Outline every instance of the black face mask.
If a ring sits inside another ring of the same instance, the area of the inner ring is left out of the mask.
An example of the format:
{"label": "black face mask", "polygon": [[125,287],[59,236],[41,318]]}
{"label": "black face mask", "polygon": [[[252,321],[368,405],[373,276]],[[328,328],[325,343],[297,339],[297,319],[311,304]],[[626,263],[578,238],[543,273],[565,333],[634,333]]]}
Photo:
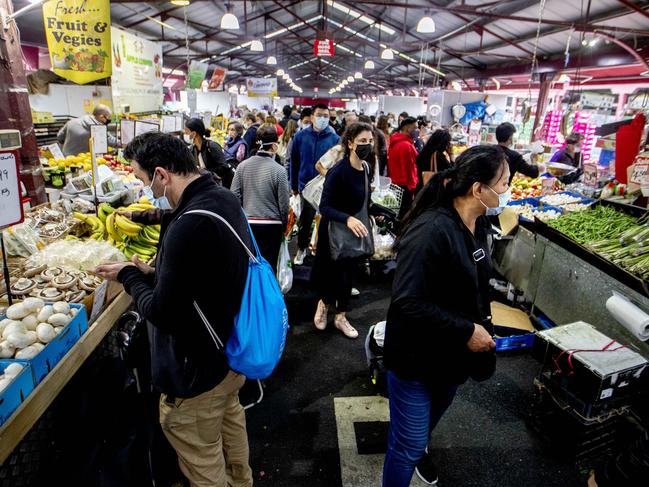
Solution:
{"label": "black face mask", "polygon": [[372,152],[373,146],[372,144],[360,144],[356,147],[355,151],[357,155],[360,159],[365,161],[368,159]]}

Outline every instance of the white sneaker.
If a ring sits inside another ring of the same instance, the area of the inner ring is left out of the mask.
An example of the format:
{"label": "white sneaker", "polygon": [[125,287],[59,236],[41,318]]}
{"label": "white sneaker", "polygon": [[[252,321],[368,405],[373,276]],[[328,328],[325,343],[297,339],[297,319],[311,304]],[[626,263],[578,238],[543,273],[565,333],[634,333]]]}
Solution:
{"label": "white sneaker", "polygon": [[304,264],[304,260],[306,256],[306,250],[303,250],[299,249],[294,260],[294,264],[298,266],[300,266]]}
{"label": "white sneaker", "polygon": [[356,288],[352,288],[351,292],[351,296],[354,297],[356,297],[360,295],[360,291]]}
{"label": "white sneaker", "polygon": [[345,316],[338,315],[335,319],[335,327],[341,331],[346,337],[354,339],[358,337],[358,332],[349,322]]}

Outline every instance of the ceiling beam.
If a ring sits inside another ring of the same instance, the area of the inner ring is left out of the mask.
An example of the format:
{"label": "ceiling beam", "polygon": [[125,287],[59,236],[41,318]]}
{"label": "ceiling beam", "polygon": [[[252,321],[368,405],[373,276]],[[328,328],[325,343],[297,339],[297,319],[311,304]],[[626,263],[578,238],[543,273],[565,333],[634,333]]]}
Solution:
{"label": "ceiling beam", "polygon": [[641,14],[646,17],[649,18],[649,11],[648,11],[634,3],[632,0],[618,0],[618,2]]}

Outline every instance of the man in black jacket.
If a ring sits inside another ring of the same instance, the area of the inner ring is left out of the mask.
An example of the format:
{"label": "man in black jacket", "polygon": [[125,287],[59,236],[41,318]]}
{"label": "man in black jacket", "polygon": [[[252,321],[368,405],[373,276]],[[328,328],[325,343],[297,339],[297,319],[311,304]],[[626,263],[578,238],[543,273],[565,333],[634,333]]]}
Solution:
{"label": "man in black jacket", "polygon": [[[136,137],[126,148],[125,157],[132,162],[136,175],[151,189],[156,200],[166,199],[173,210],[162,213],[161,236],[155,270],[138,260],[101,265],[95,271],[103,277],[121,282],[132,297],[139,312],[147,319],[152,363],[153,385],[161,392],[160,419],[163,431],[178,454],[180,467],[192,486],[252,486],[252,474],[248,462],[249,454],[244,412],[237,394],[246,379],[229,369],[225,355],[217,350],[206,327],[210,326],[225,344],[231,335],[235,316],[238,312],[247,277],[248,255],[227,226],[206,216],[185,214],[191,210],[209,210],[225,218],[247,245],[251,245],[247,224],[239,203],[231,192],[217,185],[210,174],[201,175],[187,147],[179,140],[167,134],[153,132]],[[199,309],[205,317],[208,325],[200,318]]]}
{"label": "man in black jacket", "polygon": [[498,144],[502,149],[508,162],[510,170],[510,183],[516,173],[518,172],[532,178],[536,178],[540,175],[539,167],[528,163],[524,160],[522,155],[516,151],[509,148],[513,145],[513,136],[516,131],[515,125],[506,122],[499,125],[496,129],[496,137]]}
{"label": "man in black jacket", "polygon": [[250,111],[245,117],[243,121],[243,125],[246,131],[243,138],[246,143],[250,152],[255,146],[256,148],[255,142],[257,130],[261,126],[261,122],[258,122],[256,116]]}

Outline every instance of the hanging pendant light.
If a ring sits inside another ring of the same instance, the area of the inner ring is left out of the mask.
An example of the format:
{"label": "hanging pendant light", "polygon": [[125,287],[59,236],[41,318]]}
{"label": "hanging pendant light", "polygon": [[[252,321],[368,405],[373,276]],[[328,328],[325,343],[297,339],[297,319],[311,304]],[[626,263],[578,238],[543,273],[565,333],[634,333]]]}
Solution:
{"label": "hanging pendant light", "polygon": [[375,65],[373,61],[371,60],[367,60],[365,63],[364,68],[370,70],[375,69]]}
{"label": "hanging pendant light", "polygon": [[362,79],[362,77],[363,77],[361,72],[360,71],[356,71],[358,72],[355,72],[354,77],[356,79]]}
{"label": "hanging pendant light", "polygon": [[250,51],[259,52],[263,52],[264,50],[263,44],[258,40],[252,40],[250,46]]}
{"label": "hanging pendant light", "polygon": [[267,59],[266,64],[271,65],[275,65],[277,64],[277,60],[276,57],[271,55]]}
{"label": "hanging pendant light", "polygon": [[436,29],[435,23],[431,16],[423,16],[419,21],[415,30],[420,33],[434,33]]}
{"label": "hanging pendant light", "polygon": [[392,60],[394,59],[394,55],[393,51],[389,48],[387,48],[383,50],[381,54],[381,59],[386,60]]}
{"label": "hanging pendant light", "polygon": [[230,6],[226,3],[226,12],[222,17],[220,25],[221,29],[228,30],[239,30],[239,22],[236,16],[230,12]]}
{"label": "hanging pendant light", "polygon": [[354,78],[354,77],[350,75],[350,76],[347,77],[347,81],[351,83],[352,81],[353,83],[355,79]]}
{"label": "hanging pendant light", "polygon": [[173,5],[178,6],[189,6],[190,4],[190,0],[172,0],[169,2]]}
{"label": "hanging pendant light", "polygon": [[276,73],[276,75],[281,77],[282,76],[286,73],[285,72],[283,69],[278,69]]}
{"label": "hanging pendant light", "polygon": [[287,73],[284,73],[282,76],[282,77],[284,80],[288,80],[290,77],[291,76]]}

